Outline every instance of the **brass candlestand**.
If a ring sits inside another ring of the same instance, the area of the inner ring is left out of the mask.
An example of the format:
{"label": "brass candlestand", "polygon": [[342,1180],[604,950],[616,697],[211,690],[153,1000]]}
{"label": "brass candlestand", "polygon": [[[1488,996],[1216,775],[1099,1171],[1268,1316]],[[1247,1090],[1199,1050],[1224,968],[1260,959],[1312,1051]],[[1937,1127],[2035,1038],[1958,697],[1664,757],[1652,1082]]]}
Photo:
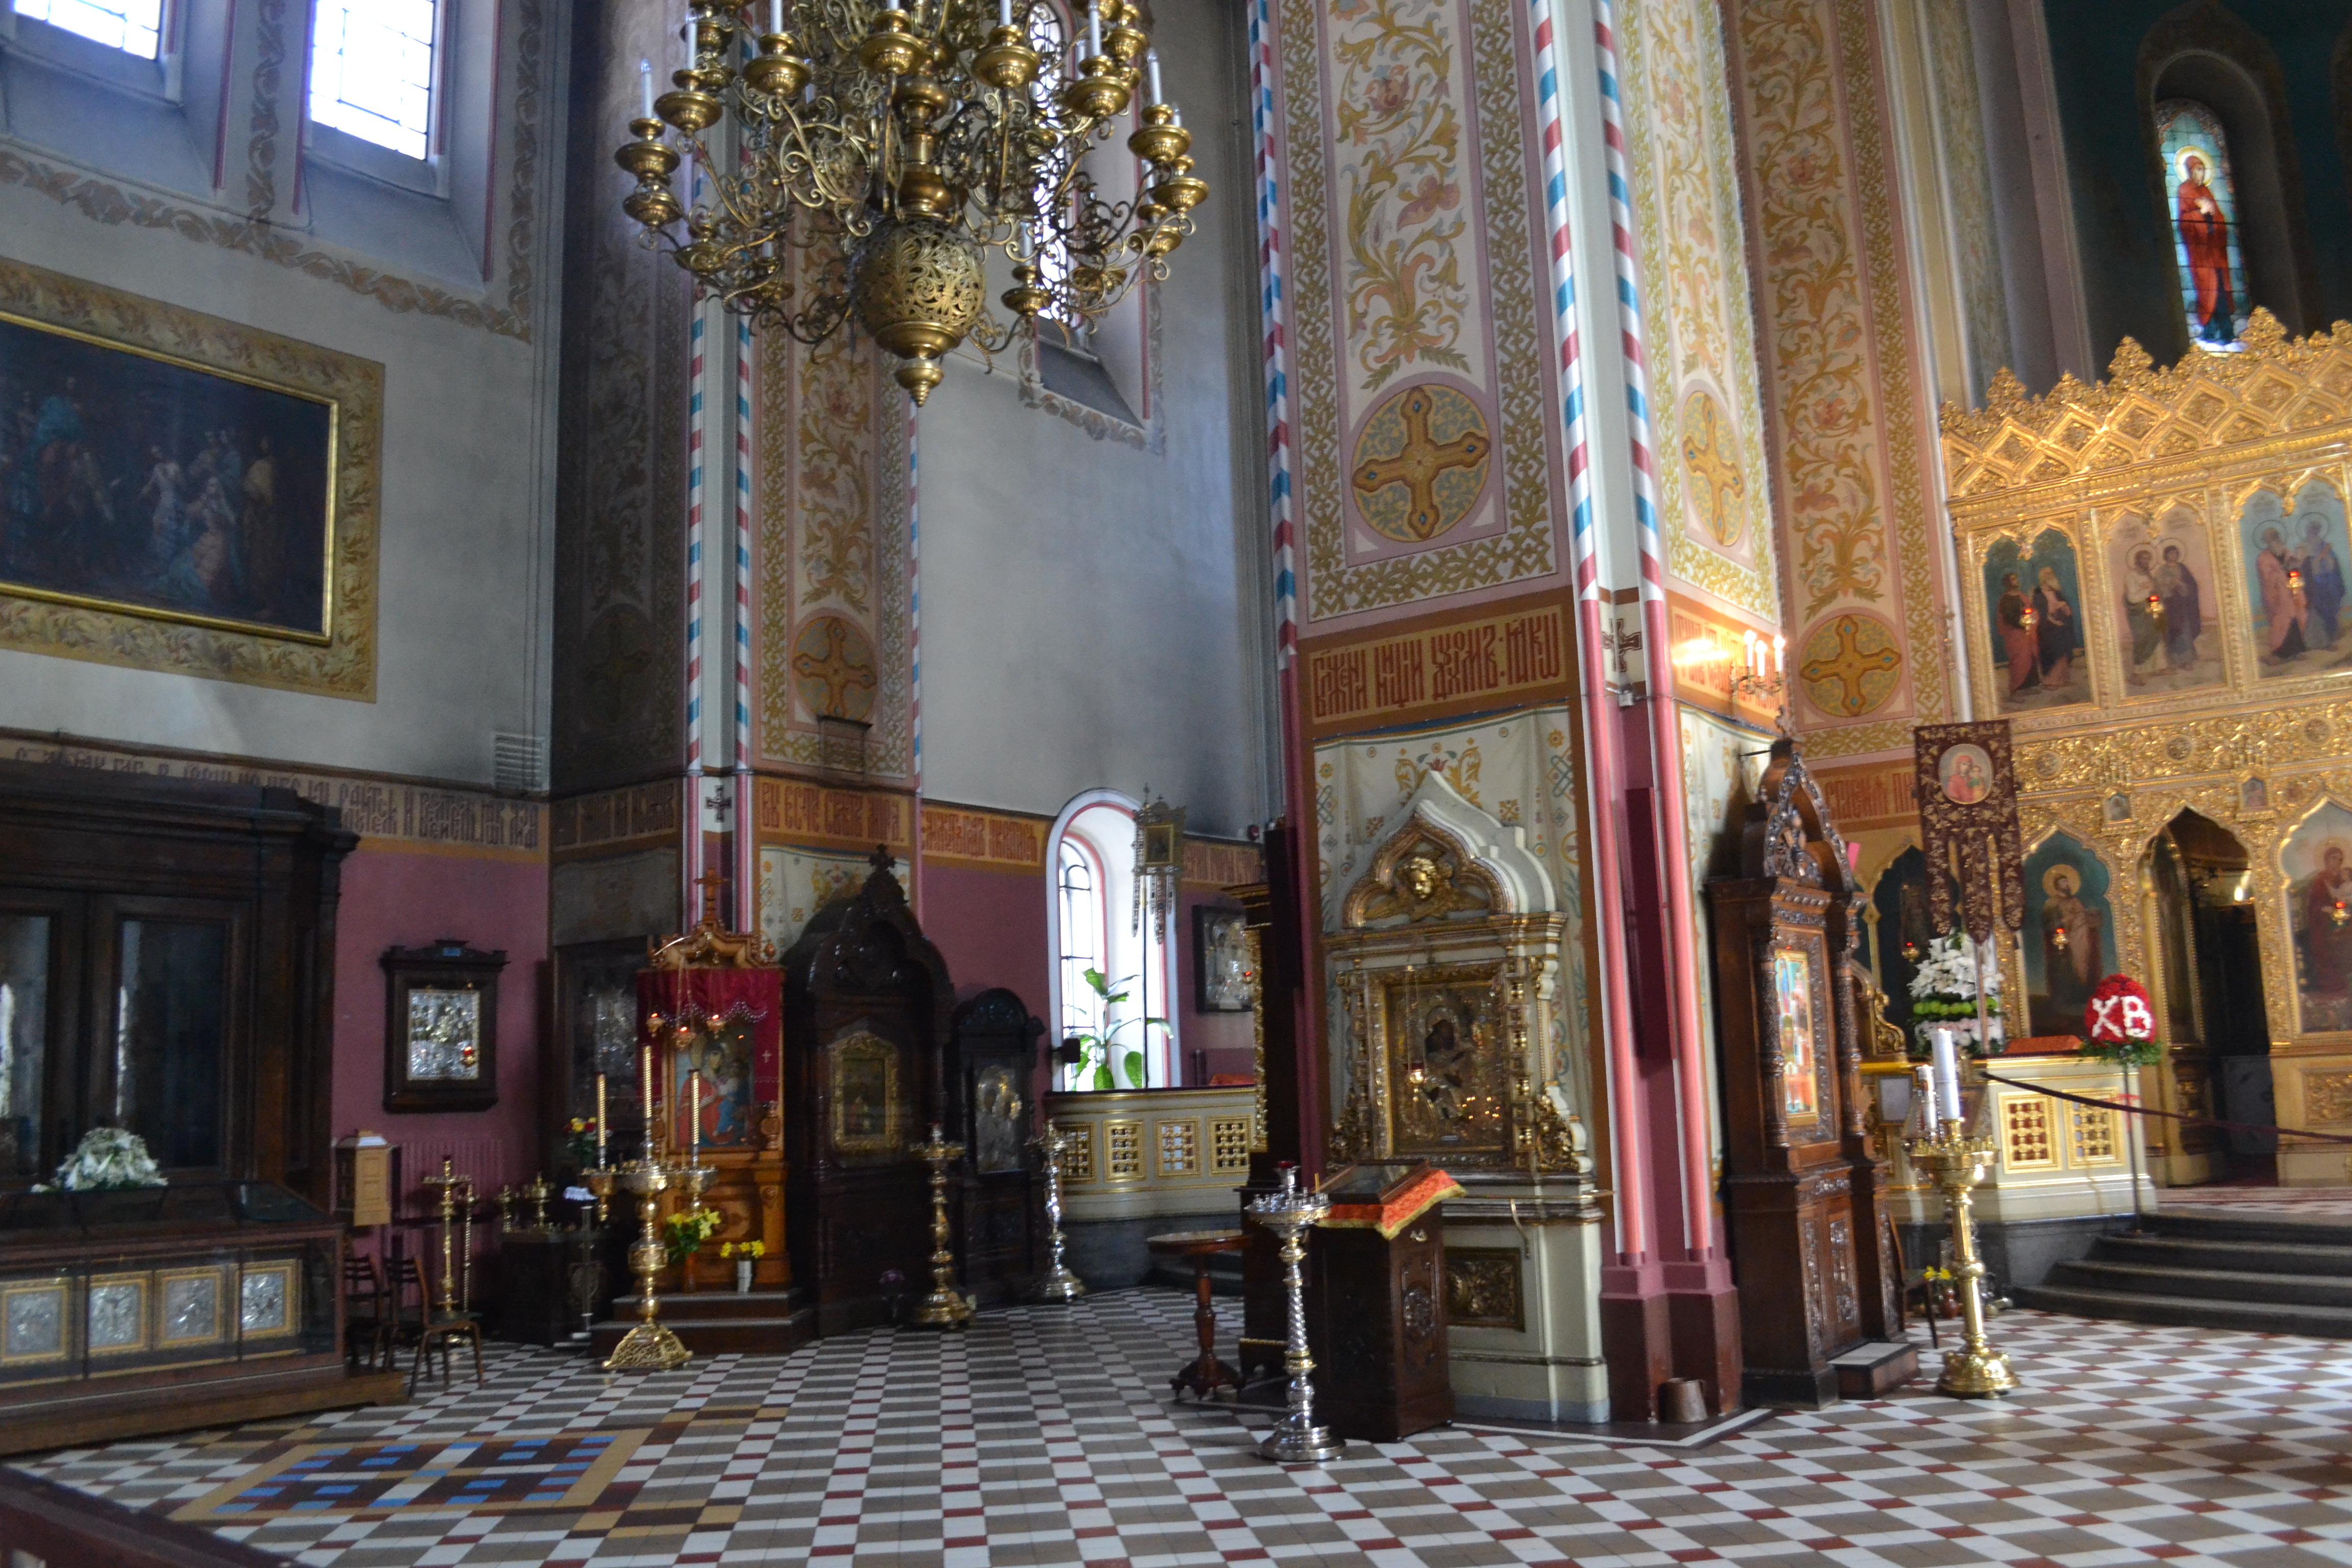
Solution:
{"label": "brass candlestand", "polygon": [[[693,1356],[672,1331],[659,1321],[656,1279],[667,1258],[659,1224],[659,1194],[674,1183],[685,1186],[688,1211],[700,1209],[702,1191],[712,1172],[694,1164],[678,1168],[662,1158],[667,1139],[661,1136],[651,1088],[654,1057],[650,1045],[641,1047],[646,1127],[644,1157],[619,1168],[618,1185],[639,1198],[640,1236],[628,1253],[629,1268],[638,1279],[639,1321],[631,1328],[603,1364],[605,1370],[672,1370],[684,1365]],[[596,1176],[604,1173],[589,1173],[591,1192],[599,1191]],[[659,1029],[657,1015],[652,1026]]]}
{"label": "brass candlestand", "polygon": [[947,1171],[950,1164],[962,1157],[963,1146],[943,1141],[940,1125],[933,1124],[928,1142],[916,1146],[916,1152],[931,1166],[932,1232],[934,1249],[931,1256],[933,1289],[916,1309],[913,1321],[917,1325],[941,1328],[964,1326],[973,1315],[972,1304],[954,1287],[955,1264],[947,1205]]}
{"label": "brass candlestand", "polygon": [[1260,1456],[1284,1464],[1320,1464],[1341,1456],[1347,1445],[1314,1422],[1312,1373],[1314,1366],[1307,1342],[1303,1290],[1304,1232],[1320,1221],[1331,1206],[1328,1195],[1299,1190],[1296,1167],[1282,1167],[1282,1190],[1253,1201],[1247,1212],[1276,1231],[1280,1239],[1287,1302],[1288,1327],[1285,1363],[1288,1374],[1287,1410],[1255,1450]]}
{"label": "brass candlestand", "polygon": [[1963,1397],[1998,1397],[2019,1385],[2006,1352],[1991,1348],[1985,1332],[1980,1282],[1986,1271],[1978,1253],[1971,1190],[1982,1179],[1996,1150],[1992,1139],[1967,1137],[1960,1121],[1937,1120],[1934,1137],[1909,1141],[1906,1151],[1915,1165],[1926,1171],[1945,1194],[1952,1237],[1955,1281],[1962,1313],[1964,1343],[1945,1353],[1945,1368],[1937,1384],[1938,1392]]}
{"label": "brass candlestand", "polygon": [[1070,1302],[1087,1294],[1087,1286],[1065,1263],[1066,1238],[1061,1228],[1063,1211],[1060,1173],[1062,1155],[1069,1144],[1069,1134],[1049,1124],[1032,1141],[1045,1155],[1045,1213],[1048,1222],[1049,1269],[1034,1295],[1040,1302]]}

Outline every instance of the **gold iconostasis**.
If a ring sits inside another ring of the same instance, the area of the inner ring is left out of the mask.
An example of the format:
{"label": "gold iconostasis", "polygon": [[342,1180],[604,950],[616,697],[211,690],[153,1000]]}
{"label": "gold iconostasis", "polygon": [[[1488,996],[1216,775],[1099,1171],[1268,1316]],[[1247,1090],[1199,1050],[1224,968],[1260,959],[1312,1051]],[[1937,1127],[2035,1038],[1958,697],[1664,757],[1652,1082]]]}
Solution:
{"label": "gold iconostasis", "polygon": [[[2026,926],[2003,957],[2010,1035],[2078,1033],[2088,988],[2118,967],[2146,978],[2158,995],[2171,1051],[2155,1089],[2164,1110],[2211,1115],[2226,1058],[2269,1057],[2281,1126],[2352,1128],[2352,614],[2345,586],[2352,563],[2352,332],[2293,340],[2258,311],[2238,353],[2200,352],[2162,372],[2126,339],[2105,382],[2089,387],[2070,378],[2032,398],[2003,371],[1980,411],[1944,410],[1944,450],[1959,555],[1967,668],[1978,715],[2012,721],[2025,858]],[[1887,868],[1875,896],[1877,963],[1892,992],[1916,921],[1904,883],[1920,877],[1914,851]],[[2341,1184],[2346,1160],[2333,1145],[2287,1143],[2278,1155],[2284,1182]],[[2214,1140],[2194,1133],[2165,1138],[2165,1175],[2183,1183],[2219,1174]]]}

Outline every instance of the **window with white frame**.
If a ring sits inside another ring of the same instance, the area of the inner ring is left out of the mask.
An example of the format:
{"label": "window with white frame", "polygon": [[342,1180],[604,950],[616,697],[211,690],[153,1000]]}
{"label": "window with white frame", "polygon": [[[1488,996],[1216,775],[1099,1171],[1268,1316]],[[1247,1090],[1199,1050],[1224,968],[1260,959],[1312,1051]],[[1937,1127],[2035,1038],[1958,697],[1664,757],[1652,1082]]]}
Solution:
{"label": "window with white frame", "polygon": [[163,21],[163,0],[16,0],[14,7],[16,16],[36,19],[142,59],[156,59],[161,52]]}
{"label": "window with white frame", "polygon": [[1054,828],[1049,863],[1055,868],[1050,910],[1055,961],[1054,1010],[1064,1045],[1056,1087],[1073,1089],[1125,1089],[1166,1086],[1178,1080],[1173,978],[1174,942],[1154,930],[1150,918],[1135,919],[1135,802],[1109,792],[1097,790],[1075,800]]}
{"label": "window with white frame", "polygon": [[310,120],[420,162],[431,156],[436,53],[442,8],[437,0],[316,0],[310,85]]}

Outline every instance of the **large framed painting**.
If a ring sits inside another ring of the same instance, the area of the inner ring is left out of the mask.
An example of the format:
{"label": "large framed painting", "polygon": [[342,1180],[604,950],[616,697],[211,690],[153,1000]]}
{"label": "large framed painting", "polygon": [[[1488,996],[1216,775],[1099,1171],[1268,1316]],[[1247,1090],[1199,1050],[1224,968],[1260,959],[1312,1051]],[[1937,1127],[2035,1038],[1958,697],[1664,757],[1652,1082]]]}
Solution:
{"label": "large framed painting", "polygon": [[1995,692],[2000,713],[2027,711],[2093,700],[2087,649],[2084,635],[2081,572],[2073,539],[2054,527],[2026,542],[2006,537],[1993,542],[1983,558],[1982,575]]}
{"label": "large framed painting", "polygon": [[1771,972],[1773,988],[1774,1026],[1780,1056],[1783,1120],[1791,1126],[1818,1122],[1822,1109],[1822,1061],[1813,997],[1812,954],[1798,948],[1783,947],[1773,950]]}
{"label": "large framed painting", "polygon": [[2307,814],[2286,837],[2280,849],[2281,868],[2288,900],[2288,925],[2294,944],[2295,1004],[2301,1032],[2310,1034],[2352,1031],[2352,810],[2329,798]]}
{"label": "large framed painting", "polygon": [[1382,975],[1381,1014],[1391,1107],[1391,1147],[1397,1156],[1499,1152],[1505,1147],[1504,1107],[1510,1092],[1496,996],[1496,966],[1474,964],[1389,971]]}
{"label": "large framed painting", "polygon": [[2054,832],[2027,854],[2023,865],[2027,919],[2021,942],[2030,1033],[2037,1037],[2086,1035],[2085,1011],[2093,990],[2118,967],[2110,874],[2105,862],[2084,843],[2064,832]]}
{"label": "large framed painting", "polygon": [[2164,510],[2155,522],[2129,514],[2114,522],[2107,536],[2107,579],[2120,590],[2111,597],[2127,698],[2152,697],[2221,685],[2225,679],[2216,578],[2203,521],[2191,507],[2175,506]]}
{"label": "large framed painting", "polygon": [[2314,478],[2296,489],[2291,504],[2269,487],[2254,489],[2240,509],[2239,529],[2256,668],[2263,679],[2325,674],[2352,666],[2352,636],[2347,636],[2346,571],[2352,566],[2352,548],[2344,500],[2331,484]]}
{"label": "large framed painting", "polygon": [[0,646],[362,700],[373,698],[376,517],[383,369],[373,363],[0,260]]}

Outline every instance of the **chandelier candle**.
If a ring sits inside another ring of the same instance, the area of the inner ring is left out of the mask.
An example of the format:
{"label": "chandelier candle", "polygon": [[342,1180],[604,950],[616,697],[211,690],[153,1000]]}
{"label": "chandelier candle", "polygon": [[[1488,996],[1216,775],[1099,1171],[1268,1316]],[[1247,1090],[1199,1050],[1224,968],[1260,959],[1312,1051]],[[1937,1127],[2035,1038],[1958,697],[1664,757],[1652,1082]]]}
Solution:
{"label": "chandelier candle", "polygon": [[[695,279],[698,295],[753,323],[814,345],[855,321],[899,362],[894,375],[919,405],[944,376],[943,357],[968,341],[991,355],[1045,314],[1073,326],[1096,322],[1143,282],[1163,280],[1209,187],[1192,174],[1190,134],[1162,94],[1139,0],[1094,0],[1081,32],[1049,0],[997,0],[992,29],[982,0],[906,6],[901,0],[768,0],[765,35],[747,41],[744,8],[722,0],[688,0],[686,66],[672,74],[673,89],[652,97],[614,159],[635,181],[621,205]],[[998,298],[1014,320],[1001,321],[987,300],[987,251],[1013,261],[1013,285]],[[1112,142],[1146,85],[1150,90],[1123,142],[1136,162],[1089,155]]]}

